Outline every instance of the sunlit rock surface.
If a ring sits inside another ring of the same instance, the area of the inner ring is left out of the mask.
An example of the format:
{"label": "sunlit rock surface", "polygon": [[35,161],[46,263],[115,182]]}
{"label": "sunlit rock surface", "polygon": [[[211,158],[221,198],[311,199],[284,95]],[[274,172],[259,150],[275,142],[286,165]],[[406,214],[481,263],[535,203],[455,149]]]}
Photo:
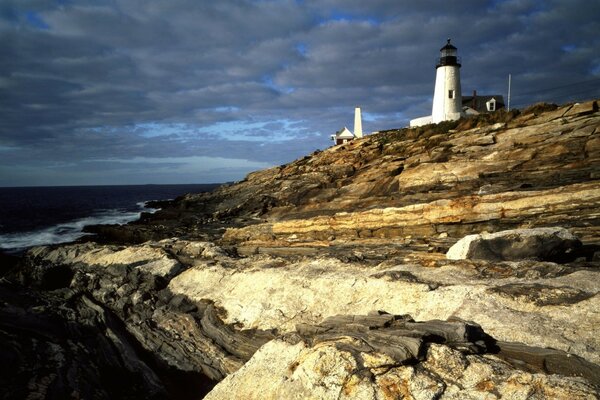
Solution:
{"label": "sunlit rock surface", "polygon": [[502,231],[491,234],[486,233],[469,235],[461,239],[450,248],[446,254],[447,258],[455,260],[466,259],[480,259],[498,261],[516,261],[529,259],[540,260],[559,260],[567,258],[581,246],[580,240],[563,227],[548,227],[547,228],[519,229]]}
{"label": "sunlit rock surface", "polygon": [[[299,334],[333,316],[376,313],[379,309],[395,314],[410,314],[418,321],[461,319],[475,321],[496,341],[525,343],[511,352],[520,356],[534,352],[530,347],[551,347],[593,363],[599,362],[597,327],[599,323],[598,268],[593,262],[562,264],[535,261],[505,262],[446,260],[444,256],[419,258],[389,260],[375,265],[360,261],[344,261],[331,257],[289,259],[267,255],[255,255],[243,258],[233,257],[211,243],[167,240],[130,247],[82,245],[63,246],[55,250],[38,249],[30,253],[32,264],[50,266],[45,260],[57,260],[75,272],[69,289],[84,293],[123,320],[125,330],[161,362],[184,371],[197,371],[217,381],[241,368],[262,345],[281,335]],[[87,263],[81,260],[92,260],[91,254],[102,254],[101,264]],[[127,265],[125,261],[136,254],[136,263]],[[167,265],[177,273],[163,275]],[[386,338],[381,341],[394,348],[394,341]],[[587,379],[576,373],[563,371],[566,375]],[[76,255],[69,264],[68,254]],[[343,336],[349,332],[341,330],[338,335]],[[494,379],[508,379],[508,374]]]}
{"label": "sunlit rock surface", "polygon": [[470,354],[440,344],[430,344],[421,362],[407,365],[397,362],[387,354],[374,351],[359,352],[348,349],[348,342],[353,343],[351,336],[321,343],[311,347],[301,342],[294,345],[278,340],[272,341],[263,346],[248,363],[237,372],[229,376],[212,390],[206,398],[211,400],[236,398],[251,399],[358,399],[368,400],[413,398],[418,399],[467,399],[476,398],[495,399],[500,398],[523,399],[535,398],[570,399],[595,399],[598,394],[598,387],[581,378],[527,372],[517,369],[495,356]]}
{"label": "sunlit rock surface", "polygon": [[600,176],[600,118],[597,101],[577,105],[554,108],[534,107],[520,114],[513,112],[412,129],[387,131],[317,152],[289,164],[249,174],[243,181],[220,188],[211,193],[188,195],[138,223],[130,224],[127,228],[105,227],[100,229],[104,237],[133,242],[177,236],[204,239],[219,239],[227,226],[226,240],[237,245],[262,246],[332,245],[356,240],[369,241],[410,238],[431,243],[436,235],[447,234],[446,247],[467,234],[537,226],[561,226],[569,229],[585,242],[598,244],[598,204],[600,197],[597,181]]}
{"label": "sunlit rock surface", "polygon": [[[537,106],[525,113],[502,113],[433,126],[384,132],[312,154],[289,164],[250,174],[246,179],[207,194],[187,195],[130,225],[88,228],[99,234],[94,242],[32,249],[0,282],[0,334],[4,363],[0,383],[11,395],[61,399],[80,392],[81,397],[198,398],[209,392],[210,398],[496,398],[594,398],[600,395],[598,365],[600,361],[600,117],[596,101],[562,107]],[[473,257],[468,244],[448,260],[445,253],[463,237],[496,238],[500,231],[531,229],[542,233],[550,228],[570,246],[550,241],[541,255],[526,253],[532,248],[523,235],[504,236],[501,248],[512,248],[507,257],[493,245],[491,256]],[[438,329],[464,323],[486,332],[483,338],[450,340]],[[438,331],[415,329],[406,315]],[[116,388],[103,387],[116,374]]]}

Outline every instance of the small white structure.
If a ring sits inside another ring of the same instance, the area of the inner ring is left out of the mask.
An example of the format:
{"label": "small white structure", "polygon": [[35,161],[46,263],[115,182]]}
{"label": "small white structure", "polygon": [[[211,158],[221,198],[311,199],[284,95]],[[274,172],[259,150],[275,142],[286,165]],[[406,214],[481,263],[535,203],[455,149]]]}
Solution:
{"label": "small white structure", "polygon": [[331,138],[335,143],[336,145],[343,144],[355,139],[361,138],[363,137],[362,126],[362,122],[361,111],[360,107],[355,107],[354,126],[354,133],[351,132],[345,127],[332,136],[331,134]]}
{"label": "small white structure", "polygon": [[335,134],[331,136],[331,139],[334,140],[336,145],[343,144],[347,143],[355,138],[355,135],[346,128],[348,127],[344,127],[339,131]]}
{"label": "small white structure", "polygon": [[481,114],[476,110],[472,108],[467,106],[463,106],[463,111],[466,117],[467,116],[473,116]]}
{"label": "small white structure", "polygon": [[362,130],[362,126],[361,109],[358,107],[355,108],[354,127],[354,134],[356,138],[362,138],[363,136]]}
{"label": "small white structure", "polygon": [[448,39],[447,44],[440,49],[440,57],[436,65],[436,78],[431,116],[417,118],[410,121],[411,127],[451,120],[456,120],[463,116],[462,109],[462,96],[460,78],[460,61],[457,55],[457,48],[450,43],[450,39]]}
{"label": "small white structure", "polygon": [[414,119],[410,120],[410,127],[414,127],[426,125],[434,123],[432,121],[432,117],[431,115],[429,116],[421,117]]}

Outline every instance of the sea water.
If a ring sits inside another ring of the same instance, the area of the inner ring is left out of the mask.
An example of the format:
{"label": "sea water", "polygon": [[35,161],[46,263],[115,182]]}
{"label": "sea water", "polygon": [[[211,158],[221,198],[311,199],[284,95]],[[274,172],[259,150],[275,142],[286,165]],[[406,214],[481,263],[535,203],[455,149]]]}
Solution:
{"label": "sea water", "polygon": [[213,190],[218,184],[195,184],[191,185],[138,185],[116,186],[76,186],[54,187],[22,187],[0,188],[0,251],[17,252],[32,246],[70,242],[87,234],[82,231],[85,225],[108,224],[124,224],[138,219],[142,212],[153,212],[157,210],[145,207],[147,202],[153,200],[168,200],[187,193],[198,193]]}

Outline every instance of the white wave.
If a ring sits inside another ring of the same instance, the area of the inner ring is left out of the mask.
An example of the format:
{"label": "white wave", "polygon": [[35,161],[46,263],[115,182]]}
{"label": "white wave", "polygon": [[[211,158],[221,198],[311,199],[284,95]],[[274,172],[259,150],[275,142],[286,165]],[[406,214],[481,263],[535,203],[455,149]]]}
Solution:
{"label": "white wave", "polygon": [[32,231],[4,234],[0,234],[0,249],[6,250],[17,251],[25,249],[29,247],[70,242],[85,236],[93,234],[82,232],[83,228],[88,225],[124,224],[139,219],[142,212],[154,213],[159,209],[145,208],[145,202],[137,203],[140,211],[126,211],[117,209],[101,210],[97,211],[94,215],[87,217],[59,224],[46,228]]}

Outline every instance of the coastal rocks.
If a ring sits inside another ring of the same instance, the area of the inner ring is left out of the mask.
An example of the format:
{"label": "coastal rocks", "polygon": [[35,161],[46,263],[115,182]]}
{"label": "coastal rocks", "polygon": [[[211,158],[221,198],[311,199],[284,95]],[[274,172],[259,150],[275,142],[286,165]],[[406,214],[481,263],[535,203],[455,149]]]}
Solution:
{"label": "coastal rocks", "polygon": [[9,254],[4,253],[1,249],[0,251],[0,276],[1,276],[8,272],[17,265],[19,261],[19,257]]}
{"label": "coastal rocks", "polygon": [[415,322],[410,315],[394,315],[381,311],[363,315],[339,315],[328,317],[318,324],[314,325],[306,324],[297,324],[295,333],[312,346],[342,338],[347,338],[346,349],[355,352],[368,352],[372,351],[385,354],[391,359],[390,364],[406,364],[418,361],[429,343],[448,343],[457,348],[462,348],[474,353],[485,352],[489,346],[494,346],[494,340],[481,329],[477,324],[456,319],[449,321],[434,320]]}
{"label": "coastal rocks", "polygon": [[382,309],[392,313],[409,313],[419,320],[458,318],[476,321],[490,334],[500,340],[552,347],[576,354],[594,362],[599,362],[600,341],[595,326],[600,323],[600,288],[597,283],[600,279],[600,270],[592,263],[570,266],[532,260],[517,262],[497,262],[458,260],[446,260],[443,256],[427,255],[411,252],[410,257],[384,261],[373,266],[357,257],[340,259],[324,256],[290,259],[258,254],[235,260],[220,258],[214,262],[199,260],[170,281],[167,289],[176,294],[182,294],[193,300],[210,299],[227,313],[223,316],[224,323],[248,329],[273,330],[284,333],[294,331],[297,324],[316,324],[328,316],[371,312]]}
{"label": "coastal rocks", "polygon": [[68,287],[72,281],[76,269],[71,266],[78,264],[105,267],[111,265],[117,266],[108,274],[119,275],[126,275],[128,270],[125,266],[134,266],[141,271],[144,271],[162,278],[173,276],[183,268],[181,264],[167,253],[160,249],[151,247],[128,247],[110,246],[97,248],[90,243],[80,245],[56,247],[37,247],[29,251],[25,257],[25,261],[20,269],[15,272],[17,278],[23,285],[34,286],[46,290]]}
{"label": "coastal rocks", "polygon": [[205,397],[210,400],[229,399],[234,392],[237,398],[254,399],[393,399],[409,398],[430,399],[471,398],[526,398],[537,396],[566,399],[579,398],[595,398],[600,392],[600,387],[582,378],[537,374],[520,370],[490,353],[495,352],[493,339],[485,334],[479,326],[461,321],[438,321],[416,322],[406,315],[400,316],[379,313],[366,316],[340,316],[328,319],[315,326],[299,326],[298,334],[267,343],[240,370],[226,378]]}
{"label": "coastal rocks", "polygon": [[[24,262],[50,267],[55,263],[71,270],[73,274],[67,290],[83,295],[123,324],[113,328],[130,339],[130,344],[146,354],[146,364],[157,377],[167,370],[206,382],[205,388],[245,368],[254,353],[278,336],[301,338],[306,351],[338,342],[338,338],[349,336],[376,349],[370,353],[373,360],[395,363],[402,359],[410,365],[399,365],[403,372],[385,377],[399,384],[398,375],[406,378],[406,385],[421,385],[420,377],[410,360],[425,362],[423,345],[435,337],[445,345],[461,341],[468,334],[463,323],[421,323],[429,333],[414,337],[415,326],[406,318],[371,312],[384,309],[398,315],[409,313],[420,320],[447,320],[456,318],[475,321],[498,340],[552,347],[570,352],[570,360],[580,360],[575,354],[597,363],[600,346],[596,328],[600,322],[597,311],[600,307],[598,282],[600,273],[593,263],[565,266],[539,261],[502,262],[446,260],[443,255],[412,253],[409,263],[400,257],[372,265],[362,259],[365,253],[340,249],[340,255],[346,254],[345,260],[323,256],[272,256],[259,253],[240,258],[231,250],[210,243],[171,239],[128,247],[95,245],[90,243],[32,250]],[[509,360],[512,366],[523,364],[526,357],[535,365],[565,364],[563,357],[522,348],[511,348]],[[348,349],[332,344],[332,363],[341,366],[342,379],[361,380],[347,373],[339,358],[356,362],[337,351]],[[396,331],[407,330],[413,332],[404,340],[384,335],[381,330],[393,327]],[[533,381],[553,388],[565,384],[539,375]],[[67,304],[60,307],[77,319],[79,314]],[[489,342],[473,339],[468,342],[487,349]],[[552,373],[546,370],[528,367],[528,374]],[[505,385],[503,374],[493,385]],[[445,377],[431,387],[447,385]],[[460,389],[464,384],[458,376],[455,386]],[[278,356],[284,361],[287,349]]]}
{"label": "coastal rocks", "polygon": [[[132,224],[93,229],[104,244],[88,243],[31,249],[20,266],[10,270],[7,279],[38,290],[32,299],[21,293],[0,302],[2,342],[11,367],[1,370],[2,383],[28,385],[26,395],[65,398],[87,380],[97,388],[107,386],[106,369],[123,381],[130,377],[131,386],[103,397],[202,396],[217,381],[224,380],[210,395],[214,398],[482,398],[595,398],[600,356],[600,264],[597,256],[600,252],[600,116],[596,103],[561,107],[536,107],[530,114],[504,113],[421,128],[386,131],[324,150],[285,165],[250,174],[243,180],[208,193],[186,195]],[[561,226],[580,239],[582,246],[563,231],[550,232],[542,242],[527,233],[496,240],[484,259],[446,259],[445,254],[458,239],[473,233]],[[93,331],[56,328],[52,322],[78,327],[78,323],[96,327]],[[87,359],[68,347],[89,349]],[[60,392],[52,382],[69,381]],[[82,397],[95,397],[84,390]]]}
{"label": "coastal rocks", "polygon": [[527,283],[517,283],[515,284],[508,284],[496,287],[490,290],[496,293],[500,294],[512,299],[517,299],[521,301],[539,306],[557,305],[574,304],[593,297],[593,293],[589,293],[572,287],[564,286],[553,286],[536,283],[531,284]]}
{"label": "coastal rocks", "polygon": [[[0,383],[3,398],[12,399],[20,398],[43,399],[83,398],[106,399],[139,397],[143,393],[143,398],[158,399],[167,398],[166,376],[153,367],[132,338],[123,330],[121,320],[85,295],[68,290],[46,292],[43,296],[3,281],[0,285]],[[199,393],[202,387],[194,384]],[[196,377],[199,384],[203,377]]]}
{"label": "coastal rocks", "polygon": [[[372,238],[398,239],[407,236],[426,238],[445,232],[455,239],[485,230],[499,230],[559,225],[569,229],[582,239],[600,244],[598,228],[600,219],[595,205],[600,201],[596,182],[600,168],[600,116],[596,100],[578,105],[567,105],[559,108],[540,106],[520,115],[516,112],[502,113],[414,129],[390,130],[317,152],[285,165],[249,174],[243,181],[221,187],[211,193],[187,195],[141,221],[122,227],[115,226],[97,229],[101,239],[133,243],[176,236],[193,240],[218,240],[228,228],[225,238],[234,244],[246,241],[260,241],[280,248],[286,236],[297,234],[300,242],[319,242],[335,236],[344,242]],[[369,213],[388,209],[399,215],[396,220],[375,217]],[[372,218],[374,227],[348,226],[347,220],[360,220]],[[407,218],[411,207],[425,211],[415,219]],[[268,225],[261,230],[260,240],[252,231],[255,224]],[[315,229],[305,228],[303,223],[314,225]],[[237,232],[236,228],[248,227],[247,231]],[[272,231],[271,236],[261,234],[265,230]],[[294,232],[294,225],[303,229]]]}
{"label": "coastal rocks", "polygon": [[[17,278],[24,283],[34,283],[42,291],[38,296],[55,298],[54,304],[39,310],[45,315],[53,312],[54,306],[68,316],[69,320],[89,322],[98,332],[99,340],[110,340],[122,336],[127,338],[128,345],[136,350],[128,353],[132,363],[143,365],[152,373],[160,377],[156,390],[173,396],[177,391],[168,385],[171,379],[180,381],[190,388],[195,387],[199,393],[208,390],[218,380],[240,368],[258,348],[274,337],[271,332],[252,329],[239,330],[223,323],[220,314],[224,311],[214,306],[210,298],[193,301],[183,294],[173,294],[167,287],[169,280],[188,267],[176,257],[183,259],[223,257],[224,251],[210,243],[165,241],[141,246],[98,246],[91,243],[32,249],[23,260],[23,267],[11,279]],[[73,368],[99,370],[103,377],[112,369],[123,372],[124,364],[101,364],[94,359],[84,360],[78,357]],[[69,272],[70,276],[51,288],[41,285],[40,270],[47,274],[57,268]],[[27,312],[18,312],[24,315],[10,326],[16,331],[36,322],[27,317]],[[110,316],[112,322],[110,328],[104,328],[100,322],[94,325],[97,313]],[[23,374],[35,375],[42,366],[27,362],[23,367]],[[84,338],[76,330],[70,340],[78,346]],[[85,307],[68,299],[80,297],[85,299]],[[15,357],[20,357],[18,348],[22,345],[15,344]],[[149,390],[138,392],[138,388],[131,393],[145,393],[151,394]],[[188,379],[198,383],[190,385]]]}
{"label": "coastal rocks", "polygon": [[[517,227],[523,224],[531,225],[559,223],[566,226],[585,227],[585,229],[572,228],[579,231],[587,231],[598,222],[597,204],[600,204],[600,190],[596,183],[591,182],[544,190],[474,195],[397,207],[378,208],[353,212],[340,212],[333,215],[265,223],[239,228],[231,228],[226,231],[222,239],[224,243],[266,246],[281,246],[286,243],[290,243],[289,237],[294,237],[294,245],[327,242],[330,235],[343,242],[362,242],[370,238],[391,239],[408,236],[429,238],[441,232],[445,232],[454,237],[472,233],[474,229],[485,230],[500,230]],[[360,234],[368,231],[368,235]]]}
{"label": "coastal rocks", "polygon": [[469,259],[481,259],[495,261],[515,261],[525,259],[534,259],[542,261],[560,260],[565,258],[576,249],[581,246],[580,240],[564,228],[556,227],[546,227],[548,228],[520,229],[503,231],[490,234],[488,233],[469,235],[460,240],[451,247],[446,254],[447,258],[452,260]]}

